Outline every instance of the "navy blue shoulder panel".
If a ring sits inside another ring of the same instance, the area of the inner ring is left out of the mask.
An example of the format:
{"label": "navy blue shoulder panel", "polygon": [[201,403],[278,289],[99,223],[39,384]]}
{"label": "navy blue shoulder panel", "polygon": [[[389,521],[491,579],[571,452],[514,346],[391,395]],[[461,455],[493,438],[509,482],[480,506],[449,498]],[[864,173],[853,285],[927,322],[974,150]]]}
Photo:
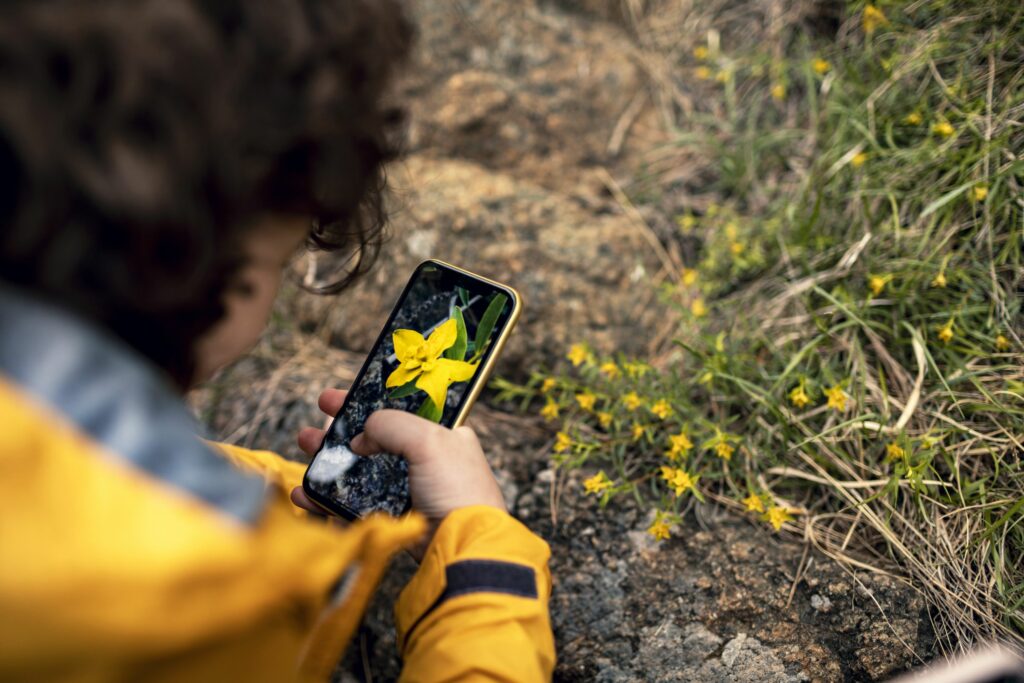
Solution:
{"label": "navy blue shoulder panel", "polygon": [[73,317],[0,285],[0,372],[33,396],[54,408],[114,455],[138,469],[197,498],[240,521],[252,524],[260,517],[266,499],[264,479],[243,472],[214,452],[197,435],[197,426],[180,399],[147,361],[116,339]]}
{"label": "navy blue shoulder panel", "polygon": [[424,619],[446,601],[457,596],[480,592],[491,593],[501,593],[531,599],[539,599],[535,572],[532,567],[511,562],[494,560],[473,559],[457,561],[445,566],[446,584],[444,589],[435,601],[419,616],[408,630],[405,637],[406,641]]}

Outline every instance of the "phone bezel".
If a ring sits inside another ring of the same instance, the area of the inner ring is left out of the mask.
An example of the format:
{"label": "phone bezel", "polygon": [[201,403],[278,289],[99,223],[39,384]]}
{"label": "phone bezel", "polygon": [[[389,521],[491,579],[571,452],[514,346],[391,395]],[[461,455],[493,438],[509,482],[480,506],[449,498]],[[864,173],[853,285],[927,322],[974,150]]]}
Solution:
{"label": "phone bezel", "polygon": [[[383,341],[412,286],[424,267],[434,266],[460,277],[490,286],[508,295],[512,305],[512,310],[505,325],[498,332],[498,336],[481,361],[481,367],[470,381],[470,385],[459,407],[451,428],[460,426],[485,385],[495,360],[500,353],[521,312],[522,298],[519,292],[514,288],[469,271],[436,259],[427,259],[417,265],[399,296],[358,373],[352,383],[354,387],[361,381],[376,350]],[[308,483],[309,468],[322,448],[330,427],[328,427],[317,451],[311,459],[303,476],[302,487],[307,497],[324,510],[352,521],[360,519],[358,512],[317,494]],[[339,412],[343,411],[348,401],[347,395]],[[408,504],[403,514],[410,509]]]}

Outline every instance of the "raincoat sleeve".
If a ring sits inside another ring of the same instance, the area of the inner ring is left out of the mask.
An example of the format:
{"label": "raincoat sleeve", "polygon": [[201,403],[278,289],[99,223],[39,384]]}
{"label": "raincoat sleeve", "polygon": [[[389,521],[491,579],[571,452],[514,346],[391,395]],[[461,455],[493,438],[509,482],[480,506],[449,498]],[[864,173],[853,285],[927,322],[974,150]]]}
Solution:
{"label": "raincoat sleeve", "polygon": [[398,641],[404,663],[401,682],[486,680],[521,683],[551,680],[556,657],[548,610],[551,582],[548,561],[551,553],[547,544],[506,512],[487,506],[473,506],[454,511],[441,523],[415,576],[403,591],[395,607]]}

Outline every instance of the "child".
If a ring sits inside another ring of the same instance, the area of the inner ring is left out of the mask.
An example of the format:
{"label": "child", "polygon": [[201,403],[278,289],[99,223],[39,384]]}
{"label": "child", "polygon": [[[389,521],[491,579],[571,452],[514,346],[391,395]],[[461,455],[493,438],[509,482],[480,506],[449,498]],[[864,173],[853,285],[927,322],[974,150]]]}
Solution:
{"label": "child", "polygon": [[[0,11],[0,503],[0,680],[97,681],[120,680],[326,680],[337,662],[393,552],[419,545],[423,563],[395,606],[404,680],[542,680],[550,678],[555,656],[546,605],[550,590],[547,545],[509,515],[478,442],[470,429],[448,430],[409,414],[381,410],[352,446],[365,455],[385,449],[408,458],[415,513],[403,519],[372,517],[343,528],[316,522],[291,502],[310,507],[298,487],[304,467],[269,453],[204,443],[195,436],[181,394],[251,348],[264,326],[285,265],[301,245],[351,252],[353,267],[328,290],[336,292],[366,270],[380,240],[383,165],[395,156],[390,141],[401,118],[381,103],[388,83],[408,52],[411,32],[394,0],[11,0]],[[319,404],[329,415],[338,411],[343,392],[327,391]],[[301,448],[312,453],[321,432],[309,428],[298,435]]]}

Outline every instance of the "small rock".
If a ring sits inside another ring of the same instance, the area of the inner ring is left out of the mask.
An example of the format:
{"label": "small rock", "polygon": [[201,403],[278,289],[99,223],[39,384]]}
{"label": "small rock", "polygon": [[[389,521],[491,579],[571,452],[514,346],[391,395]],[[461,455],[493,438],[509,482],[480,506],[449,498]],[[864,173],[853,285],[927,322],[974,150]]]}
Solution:
{"label": "small rock", "polygon": [[811,596],[810,602],[813,609],[820,612],[830,612],[833,604],[829,598],[819,594],[815,594]]}
{"label": "small rock", "polygon": [[555,473],[553,469],[550,468],[539,471],[535,478],[536,481],[542,483],[552,483],[555,477]]}

